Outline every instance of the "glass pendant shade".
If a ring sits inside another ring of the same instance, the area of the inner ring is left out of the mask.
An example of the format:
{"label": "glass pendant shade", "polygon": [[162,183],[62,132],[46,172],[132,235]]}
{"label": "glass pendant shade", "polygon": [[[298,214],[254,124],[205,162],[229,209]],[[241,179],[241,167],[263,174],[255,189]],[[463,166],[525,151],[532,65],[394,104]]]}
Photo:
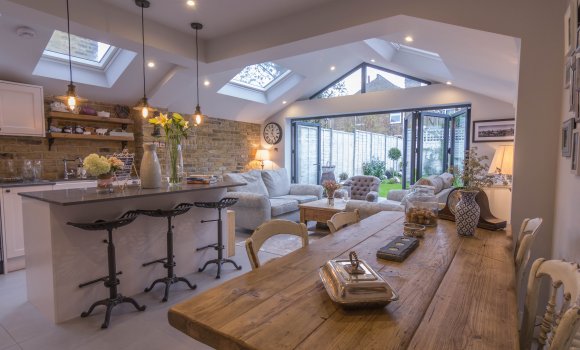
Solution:
{"label": "glass pendant shade", "polygon": [[202,121],[203,115],[201,112],[200,107],[201,106],[197,105],[193,117],[195,127],[196,126],[200,125]]}
{"label": "glass pendant shade", "polygon": [[138,111],[140,112],[142,117],[146,118],[154,112],[157,110],[148,104],[148,99],[145,97],[143,97],[137,106],[133,107],[133,109]]}
{"label": "glass pendant shade", "polygon": [[196,59],[196,93],[197,101],[195,111],[193,115],[193,120],[195,127],[201,124],[204,116],[201,111],[199,103],[199,60],[198,37],[198,31],[204,27],[201,23],[197,23],[193,22],[195,23],[191,23],[191,27],[195,30],[196,35],[195,37]]}

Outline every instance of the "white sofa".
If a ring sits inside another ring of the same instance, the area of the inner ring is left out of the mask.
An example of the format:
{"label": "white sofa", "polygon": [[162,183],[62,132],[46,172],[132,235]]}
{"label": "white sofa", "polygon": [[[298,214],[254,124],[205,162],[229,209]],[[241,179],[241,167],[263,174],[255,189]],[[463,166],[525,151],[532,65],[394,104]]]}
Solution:
{"label": "white sofa", "polygon": [[[359,209],[361,219],[375,214],[381,211],[404,211],[405,209],[404,197],[409,193],[409,190],[390,190],[387,195],[387,199],[379,199],[379,201],[375,203],[364,201],[349,201],[346,206],[345,211],[354,211],[354,209]],[[422,178],[416,182],[413,186],[419,185],[428,186],[432,186],[439,203],[445,204],[447,201],[447,197],[453,188],[453,175],[446,173],[439,175],[434,175]]]}
{"label": "white sofa", "polygon": [[236,212],[236,227],[249,230],[254,230],[261,224],[272,219],[285,219],[299,221],[299,204],[317,200],[322,198],[323,188],[319,185],[297,184],[290,184],[290,178],[285,168],[275,170],[253,170],[246,173],[229,173],[224,175],[224,181],[246,182],[246,186],[228,188],[227,197],[238,198],[238,202],[231,208]]}

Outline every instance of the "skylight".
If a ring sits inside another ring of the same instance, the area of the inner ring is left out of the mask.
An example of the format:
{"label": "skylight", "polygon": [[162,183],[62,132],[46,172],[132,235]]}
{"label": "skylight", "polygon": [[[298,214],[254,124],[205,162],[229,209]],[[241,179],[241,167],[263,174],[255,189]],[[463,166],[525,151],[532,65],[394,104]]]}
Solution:
{"label": "skylight", "polygon": [[247,66],[234,77],[230,82],[231,83],[240,85],[261,91],[266,91],[291,72],[290,70],[275,63],[271,62],[266,62]]}
{"label": "skylight", "polygon": [[[116,47],[103,43],[71,34],[71,60],[75,63],[94,67],[98,68],[102,68],[106,65],[117,49]],[[68,36],[66,32],[55,30],[44,51],[43,56],[60,60],[64,60],[68,61]]]}

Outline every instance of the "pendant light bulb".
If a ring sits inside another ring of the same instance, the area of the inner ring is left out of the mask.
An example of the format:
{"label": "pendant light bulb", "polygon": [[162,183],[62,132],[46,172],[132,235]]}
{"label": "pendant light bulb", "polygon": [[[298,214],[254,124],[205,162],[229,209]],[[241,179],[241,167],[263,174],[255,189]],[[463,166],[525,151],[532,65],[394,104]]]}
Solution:
{"label": "pendant light bulb", "polygon": [[143,118],[147,118],[149,114],[149,108],[146,106],[145,105],[142,109],[142,116]]}
{"label": "pendant light bulb", "polygon": [[76,98],[73,96],[68,96],[67,103],[68,107],[70,111],[74,111],[74,110],[76,107]]}
{"label": "pendant light bulb", "polygon": [[149,113],[155,111],[155,109],[151,108],[148,103],[146,91],[146,75],[145,68],[146,64],[145,47],[145,40],[144,17],[144,9],[150,7],[150,2],[147,0],[135,0],[135,4],[140,8],[141,14],[141,25],[142,47],[142,65],[143,87],[143,97],[140,102],[137,106],[133,107],[133,109],[139,111],[144,119],[149,116]]}
{"label": "pendant light bulb", "polygon": [[196,92],[197,102],[195,111],[193,117],[195,127],[196,126],[201,125],[203,117],[199,104],[199,59],[198,36],[198,31],[204,27],[201,23],[197,23],[193,22],[195,23],[191,23],[191,27],[195,30],[195,37],[196,59]]}

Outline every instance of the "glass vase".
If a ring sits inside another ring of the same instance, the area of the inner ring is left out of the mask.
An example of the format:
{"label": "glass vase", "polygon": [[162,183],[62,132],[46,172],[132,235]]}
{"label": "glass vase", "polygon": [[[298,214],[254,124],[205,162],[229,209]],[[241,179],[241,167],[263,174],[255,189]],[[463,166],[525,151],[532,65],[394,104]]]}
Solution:
{"label": "glass vase", "polygon": [[97,179],[97,193],[104,194],[113,192],[113,175],[109,173],[110,174],[103,174],[98,176]]}
{"label": "glass vase", "polygon": [[165,175],[169,186],[178,186],[181,184],[183,177],[183,161],[182,146],[178,140],[172,139],[170,138],[166,145],[166,173]]}

